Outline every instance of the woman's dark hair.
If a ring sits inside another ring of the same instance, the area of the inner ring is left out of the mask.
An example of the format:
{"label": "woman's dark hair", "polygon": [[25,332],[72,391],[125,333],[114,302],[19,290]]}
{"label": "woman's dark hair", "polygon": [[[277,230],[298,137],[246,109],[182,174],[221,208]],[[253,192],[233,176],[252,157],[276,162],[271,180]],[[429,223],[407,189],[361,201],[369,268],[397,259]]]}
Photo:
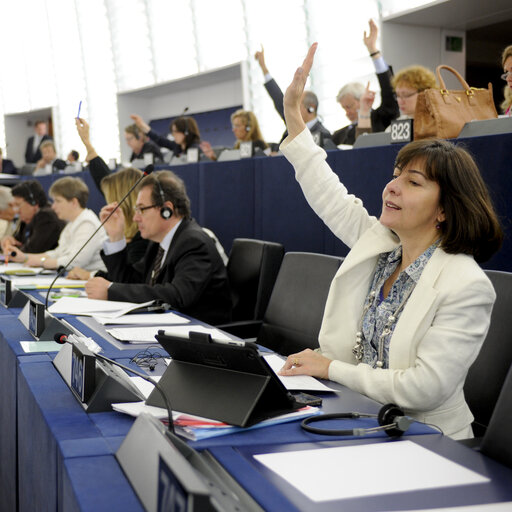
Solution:
{"label": "woman's dark hair", "polygon": [[185,134],[185,142],[187,151],[189,147],[200,142],[200,134],[198,126],[194,118],[187,116],[182,116],[177,118],[176,118],[171,122],[170,129],[174,126],[177,131]]}
{"label": "woman's dark hair", "polygon": [[474,160],[466,150],[447,141],[439,139],[429,139],[411,142],[399,151],[395,163],[395,168],[404,169],[409,163],[422,162],[427,178],[438,183],[440,188],[440,205],[444,209],[445,219],[441,224],[441,247],[449,254],[463,253],[473,255],[477,262],[487,261],[502,245],[503,232],[493,207],[487,187]]}
{"label": "woman's dark hair", "polygon": [[152,203],[161,207],[165,201],[169,201],[173,204],[175,213],[180,216],[187,219],[191,218],[191,211],[190,200],[187,194],[185,185],[182,179],[177,176],[173,171],[159,171],[146,176],[141,182],[137,190],[138,191],[146,187],[152,187]]}
{"label": "woman's dark hair", "polygon": [[30,204],[37,204],[41,209],[47,205],[47,197],[43,188],[39,181],[35,180],[29,180],[17,184],[13,187],[11,192],[13,196],[22,198],[23,199]]}

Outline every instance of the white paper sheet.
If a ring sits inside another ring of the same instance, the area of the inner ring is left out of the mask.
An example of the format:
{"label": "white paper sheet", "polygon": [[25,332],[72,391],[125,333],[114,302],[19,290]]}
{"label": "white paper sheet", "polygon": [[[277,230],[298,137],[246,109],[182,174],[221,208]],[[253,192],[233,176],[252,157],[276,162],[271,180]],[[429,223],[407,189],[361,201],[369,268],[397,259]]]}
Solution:
{"label": "white paper sheet", "polygon": [[[489,479],[416,444],[407,440],[393,442],[371,444],[256,455],[255,459],[282,477],[310,499],[316,502],[404,492],[427,489],[484,483]],[[390,461],[396,461],[391,468]]]}
{"label": "white paper sheet", "polygon": [[108,316],[112,318],[119,317],[135,309],[150,305],[155,301],[151,301],[144,303],[135,303],[115,301],[89,299],[85,298],[62,297],[49,307],[48,311],[53,314],[57,313],[91,316],[101,315],[102,317]]}
{"label": "white paper sheet", "polygon": [[278,373],[284,364],[284,360],[276,354],[263,355],[265,359],[274,372],[288,390],[317,391],[335,392],[335,391],[313,377],[304,375],[298,376],[280,376]]}
{"label": "white paper sheet", "polygon": [[407,510],[401,512],[512,512],[512,502],[503,502],[501,503],[492,503],[473,505],[465,506],[447,507],[437,508]]}
{"label": "white paper sheet", "polygon": [[[12,277],[11,282],[19,289],[48,288],[55,278],[55,275],[38,275],[34,276]],[[52,290],[62,287],[66,288],[70,287],[75,288],[84,288],[86,281],[81,280],[73,280],[62,277],[60,277],[55,282]]]}
{"label": "white paper sheet", "polygon": [[39,274],[43,270],[43,267],[28,267],[21,263],[17,263],[11,262],[7,264],[0,264],[0,274],[5,274],[10,275],[17,272],[32,276]]}
{"label": "white paper sheet", "polygon": [[165,326],[165,331],[171,335],[176,336],[188,338],[190,331],[199,332],[209,334],[211,333],[212,339],[221,340],[225,340],[227,341],[233,339],[229,335],[217,329],[200,325],[196,325],[188,326],[189,325],[181,326],[174,325],[170,326]]}
{"label": "white paper sheet", "polygon": [[135,324],[140,325],[162,325],[185,324],[190,323],[190,320],[171,312],[159,313],[131,314],[125,315],[115,318],[111,318],[98,316],[94,317],[96,321],[103,325],[131,325]]}
{"label": "white paper sheet", "polygon": [[155,337],[158,333],[158,330],[163,330],[168,328],[167,324],[158,326],[130,327],[117,327],[106,329],[109,334],[118,340],[133,343],[158,343]]}

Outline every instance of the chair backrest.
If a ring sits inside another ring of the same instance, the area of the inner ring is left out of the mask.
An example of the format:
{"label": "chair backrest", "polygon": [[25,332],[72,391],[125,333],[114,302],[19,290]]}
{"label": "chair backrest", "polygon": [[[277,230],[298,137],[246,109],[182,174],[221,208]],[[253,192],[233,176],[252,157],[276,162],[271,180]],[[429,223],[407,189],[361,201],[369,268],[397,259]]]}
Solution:
{"label": "chair backrest", "polygon": [[285,255],[264,317],[262,326],[257,339],[258,343],[284,355],[288,355],[306,348],[318,348],[318,336],[323,316],[326,301],[332,280],[340,266],[343,258],[312,253],[290,252]]}
{"label": "chair backrest", "polygon": [[511,468],[512,466],[512,371],[510,368],[504,383],[489,424],[480,446],[480,452]]}
{"label": "chair backrest", "polygon": [[486,274],[490,279],[495,289],[497,297],[492,313],[489,331],[477,358],[470,368],[465,382],[464,389],[466,400],[475,418],[473,425],[475,436],[479,437],[483,435],[488,425],[500,392],[512,362],[512,273],[498,271],[486,270]]}
{"label": "chair backrest", "polygon": [[240,238],[234,240],[227,265],[227,272],[230,285],[233,305],[232,321],[253,320],[261,320],[267,307],[272,291],[284,254],[284,248],[282,244],[257,240]]}

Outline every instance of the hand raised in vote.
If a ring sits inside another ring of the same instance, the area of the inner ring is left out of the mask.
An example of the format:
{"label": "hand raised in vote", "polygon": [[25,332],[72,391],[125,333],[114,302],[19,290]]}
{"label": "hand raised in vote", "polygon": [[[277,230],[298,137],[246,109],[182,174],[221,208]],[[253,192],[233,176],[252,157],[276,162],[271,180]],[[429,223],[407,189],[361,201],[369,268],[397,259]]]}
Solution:
{"label": "hand raised in vote", "polygon": [[85,289],[88,298],[102,300],[108,300],[108,289],[111,283],[111,282],[101,277],[94,277],[88,280],[85,285]]}
{"label": "hand raised in vote", "polygon": [[307,375],[319,378],[328,379],[328,372],[329,366],[332,360],[310,349],[305,350],[291,355],[289,355],[282,369],[277,373],[284,376],[303,375]]}
{"label": "hand raised in vote", "polygon": [[303,131],[305,127],[300,111],[300,107],[306,82],[314,61],[314,56],[319,43],[314,43],[310,48],[301,66],[295,72],[293,79],[284,96],[284,111],[286,123],[288,129],[289,137],[293,138]]}
{"label": "hand raised in vote", "polygon": [[147,134],[150,130],[151,129],[149,125],[143,120],[141,116],[136,114],[133,114],[129,117],[133,120],[135,124],[143,133]]}
{"label": "hand raised in vote", "polygon": [[85,119],[81,118],[77,118],[76,117],[75,122],[79,136],[83,143],[87,146],[90,142],[90,130],[89,125]]}
{"label": "hand raised in vote", "polygon": [[370,18],[369,23],[369,31],[368,36],[366,31],[364,31],[363,41],[369,52],[370,53],[374,53],[377,49],[376,42],[377,44],[378,31],[378,27],[374,20]]}
{"label": "hand raised in vote", "polygon": [[256,51],[254,56],[255,60],[259,62],[260,68],[261,68],[264,75],[268,74],[268,69],[266,66],[264,51],[263,45],[261,45],[261,51]]}

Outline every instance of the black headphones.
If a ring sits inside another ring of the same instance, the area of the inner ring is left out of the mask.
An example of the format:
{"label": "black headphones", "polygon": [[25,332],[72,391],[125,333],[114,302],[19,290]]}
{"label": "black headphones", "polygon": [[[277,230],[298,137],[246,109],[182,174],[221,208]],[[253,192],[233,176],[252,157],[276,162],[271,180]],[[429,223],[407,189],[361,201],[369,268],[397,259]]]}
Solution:
{"label": "black headphones", "polygon": [[[406,431],[407,431],[413,420],[409,417],[405,415],[403,410],[396,405],[391,403],[383,406],[379,411],[377,415],[354,412],[321,415],[309,417],[303,420],[301,424],[302,428],[309,432],[317,434],[337,436],[351,435],[352,436],[361,436],[384,430],[389,437],[399,437]],[[340,430],[336,429],[320,428],[310,426],[311,423],[327,420],[342,419],[355,419],[365,417],[377,417],[379,426],[371,428],[360,428]]]}
{"label": "black headphones", "polygon": [[188,118],[184,117],[183,119],[185,122],[185,129],[184,134],[186,137],[189,133]]}
{"label": "black headphones", "polygon": [[159,179],[158,176],[155,176],[157,185],[158,185],[159,193],[161,198],[162,206],[160,209],[160,216],[165,220],[166,220],[170,219],[173,214],[173,210],[169,207],[164,205],[165,203],[165,195],[163,190]]}
{"label": "black headphones", "polygon": [[29,198],[28,202],[30,205],[34,206],[38,204],[34,196],[29,183],[26,183],[26,187],[29,195]]}

